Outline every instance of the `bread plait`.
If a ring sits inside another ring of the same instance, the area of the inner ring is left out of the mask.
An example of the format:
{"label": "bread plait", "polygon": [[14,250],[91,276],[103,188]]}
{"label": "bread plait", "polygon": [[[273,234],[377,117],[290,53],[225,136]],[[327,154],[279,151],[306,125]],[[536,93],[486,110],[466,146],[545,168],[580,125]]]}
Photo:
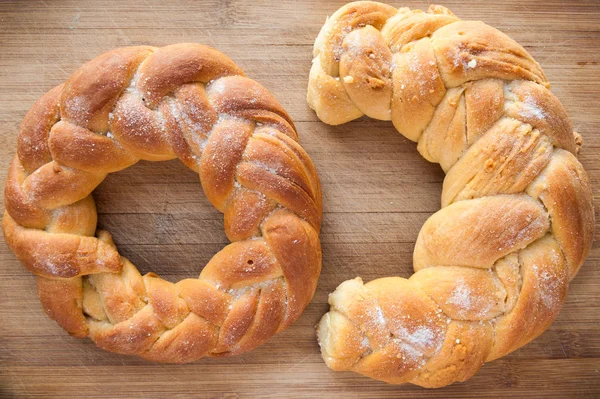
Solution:
{"label": "bread plait", "polygon": [[[205,355],[218,356],[242,353],[255,347],[296,320],[313,296],[321,267],[321,250],[318,236],[321,219],[321,191],[315,167],[299,143],[296,130],[288,114],[266,89],[246,76],[234,62],[215,49],[197,44],[177,44],[159,48],[142,46],[118,49],[101,55],[79,68],[66,82],[45,94],[26,115],[18,135],[17,153],[11,165],[5,189],[4,237],[14,254],[37,278],[38,291],[45,312],[75,337],[89,337],[102,349],[125,354],[134,354],[155,361],[180,363],[193,361]],[[224,215],[225,232],[232,242],[214,256],[197,279],[168,282],[151,273],[142,276],[131,262],[120,256],[108,232],[96,230],[97,215],[91,192],[109,174],[126,168],[141,160],[157,161],[177,158],[198,174],[208,200]]]}
{"label": "bread plait", "polygon": [[429,161],[439,163],[446,174],[442,194],[442,209],[427,220],[420,232],[414,250],[414,275],[407,279],[392,276],[364,284],[360,278],[344,282],[329,296],[330,309],[317,326],[322,355],[329,367],[335,370],[350,370],[391,383],[411,383],[427,387],[439,387],[470,378],[487,361],[494,360],[522,346],[542,333],[558,315],[570,281],[576,275],[591,247],[594,225],[592,196],[586,173],[577,158],[582,143],[559,100],[549,90],[549,84],[539,64],[514,40],[482,22],[462,21],[444,7],[433,5],[425,12],[373,2],[357,2],[344,5],[327,20],[316,39],[308,88],[308,102],[323,122],[336,125],[364,116],[391,121],[400,133],[417,144],[418,151]]}

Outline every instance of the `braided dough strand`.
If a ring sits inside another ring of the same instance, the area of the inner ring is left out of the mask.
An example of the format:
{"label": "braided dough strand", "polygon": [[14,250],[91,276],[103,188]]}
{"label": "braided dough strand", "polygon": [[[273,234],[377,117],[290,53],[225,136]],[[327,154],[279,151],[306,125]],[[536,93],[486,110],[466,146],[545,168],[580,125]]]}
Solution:
{"label": "braided dough strand", "polygon": [[591,192],[586,174],[576,157],[582,140],[573,130],[563,106],[552,94],[540,65],[516,42],[483,22],[462,21],[442,6],[431,6],[427,12],[398,9],[376,2],[349,3],[329,18],[316,39],[307,100],[323,122],[338,125],[363,116],[392,121],[398,131],[412,141],[425,159],[440,164],[446,174],[442,195],[442,209],[427,220],[420,232],[414,250],[414,274],[408,279],[396,277],[383,278],[364,284],[360,278],[343,282],[329,298],[331,309],[318,324],[318,337],[325,362],[334,370],[350,370],[391,383],[412,383],[427,387],[438,387],[470,378],[484,363],[505,355],[539,336],[558,315],[569,285],[584,261],[592,244],[594,217]]}
{"label": "braided dough strand", "polygon": [[[5,192],[6,212],[2,221],[6,241],[21,262],[36,275],[40,299],[46,312],[71,334],[78,337],[88,336],[102,349],[164,362],[189,362],[206,355],[230,355],[250,350],[295,321],[313,296],[321,267],[321,251],[318,236],[322,213],[320,185],[315,167],[299,143],[294,125],[286,112],[265,88],[247,78],[234,62],[215,49],[195,44],[178,44],[165,47],[128,47],[105,53],[82,66],[63,84],[48,92],[30,109],[21,126],[16,154],[9,171]],[[226,235],[233,241],[209,261],[198,278],[171,283],[152,273],[142,276],[127,259],[120,256],[108,232],[96,230],[97,214],[91,193],[108,174],[127,168],[141,159],[155,161],[178,158],[198,174],[209,201],[224,214]]]}

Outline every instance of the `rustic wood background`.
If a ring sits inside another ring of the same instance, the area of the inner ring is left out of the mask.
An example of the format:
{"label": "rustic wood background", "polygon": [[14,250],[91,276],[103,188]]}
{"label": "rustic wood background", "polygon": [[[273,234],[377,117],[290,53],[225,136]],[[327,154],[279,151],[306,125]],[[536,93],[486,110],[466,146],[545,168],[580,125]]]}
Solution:
{"label": "rustic wood background", "polygon": [[[214,46],[230,56],[251,76],[272,91],[295,120],[302,142],[319,169],[324,192],[323,271],[315,298],[300,319],[290,328],[251,353],[228,359],[205,359],[190,365],[164,365],[100,351],[90,341],[73,339],[44,315],[37,298],[33,278],[17,261],[0,239],[0,397],[223,397],[441,397],[600,397],[600,230],[597,223],[594,246],[584,267],[571,285],[564,309],[556,322],[537,340],[512,354],[487,365],[470,381],[431,391],[410,385],[392,386],[353,374],[331,372],[321,360],[313,328],[327,308],[327,295],[342,281],[360,275],[366,280],[392,275],[410,276],[413,245],[422,223],[438,209],[443,174],[437,165],[429,164],[418,155],[415,145],[394,132],[391,124],[364,119],[334,128],[320,123],[306,104],[305,95],[313,42],[326,16],[332,14],[344,2],[306,1],[162,1],[46,1],[0,2],[0,181],[4,182],[10,158],[14,157],[17,128],[27,110],[39,96],[68,77],[80,64],[114,47],[144,44],[160,46],[178,42],[196,42]],[[143,272],[154,271],[172,281],[197,275],[210,257],[226,244],[221,215],[204,198],[197,176],[177,161],[158,163],[142,162],[125,171],[109,176],[95,193],[102,227],[111,230],[119,247]],[[480,19],[504,31],[525,46],[541,64],[586,143],[581,158],[593,184],[597,221],[600,185],[600,1],[497,0],[492,2],[447,0],[445,4],[463,19]],[[427,2],[394,1],[395,6],[428,7]]]}

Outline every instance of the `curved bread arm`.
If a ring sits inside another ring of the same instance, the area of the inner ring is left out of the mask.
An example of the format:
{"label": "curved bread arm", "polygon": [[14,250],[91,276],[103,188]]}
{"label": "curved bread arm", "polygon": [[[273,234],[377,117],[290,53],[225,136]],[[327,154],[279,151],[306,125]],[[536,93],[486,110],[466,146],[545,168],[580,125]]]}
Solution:
{"label": "curved bread arm", "polygon": [[559,101],[553,96],[541,67],[519,44],[497,30],[480,22],[462,21],[442,6],[431,6],[427,12],[398,9],[376,2],[355,2],[340,8],[327,22],[316,39],[307,100],[322,121],[329,124],[341,124],[365,115],[382,120],[390,120],[401,134],[417,143],[417,149],[427,160],[439,163],[446,173],[442,195],[442,209],[429,218],[421,230],[414,249],[414,275],[407,279],[392,276],[364,284],[359,278],[342,283],[329,297],[331,308],[318,325],[318,337],[324,359],[333,370],[350,370],[391,383],[409,382],[427,387],[438,387],[470,378],[485,362],[501,357],[534,339],[548,327],[560,311],[570,280],[576,275],[591,247],[594,224],[592,197],[587,176],[576,156],[582,144]]}

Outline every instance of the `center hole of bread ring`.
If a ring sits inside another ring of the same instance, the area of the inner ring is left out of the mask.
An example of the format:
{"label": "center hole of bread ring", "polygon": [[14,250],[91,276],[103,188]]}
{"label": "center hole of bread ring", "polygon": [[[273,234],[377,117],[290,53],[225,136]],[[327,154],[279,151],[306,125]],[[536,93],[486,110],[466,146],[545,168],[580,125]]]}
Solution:
{"label": "center hole of bread ring", "polygon": [[122,255],[131,260],[143,273],[154,272],[170,281],[175,282],[183,278],[195,277],[218,251],[230,242],[223,230],[223,216],[208,202],[198,181],[198,175],[176,160],[161,162],[151,162],[143,161],[125,170],[111,174],[105,180],[94,192],[99,216],[99,229],[109,230]]}

